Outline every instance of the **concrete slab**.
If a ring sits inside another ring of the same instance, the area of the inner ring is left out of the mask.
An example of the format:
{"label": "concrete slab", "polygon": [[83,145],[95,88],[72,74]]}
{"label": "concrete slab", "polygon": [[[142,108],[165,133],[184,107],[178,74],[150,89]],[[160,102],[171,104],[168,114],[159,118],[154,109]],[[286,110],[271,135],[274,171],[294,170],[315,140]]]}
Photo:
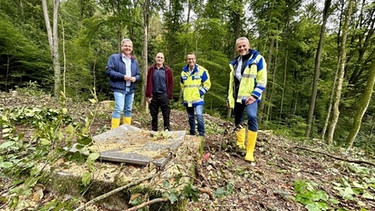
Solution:
{"label": "concrete slab", "polygon": [[[101,160],[139,165],[146,165],[151,162],[156,166],[163,167],[166,163],[182,144],[185,136],[186,131],[161,131],[163,132],[146,131],[130,125],[122,125],[114,129],[103,133],[93,137],[93,145],[88,148],[89,151],[95,151],[100,153],[100,158]],[[72,150],[76,152],[76,149]]]}

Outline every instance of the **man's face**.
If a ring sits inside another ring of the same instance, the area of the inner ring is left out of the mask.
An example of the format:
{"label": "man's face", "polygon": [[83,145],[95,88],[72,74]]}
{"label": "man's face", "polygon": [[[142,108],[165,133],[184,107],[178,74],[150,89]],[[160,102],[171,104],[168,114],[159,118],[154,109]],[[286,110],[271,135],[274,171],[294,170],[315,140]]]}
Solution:
{"label": "man's face", "polygon": [[194,54],[190,54],[188,55],[187,56],[187,62],[189,66],[190,67],[194,67],[196,63],[196,58]]}
{"label": "man's face", "polygon": [[133,49],[132,44],[130,41],[125,41],[123,45],[121,47],[122,52],[127,56],[129,56],[131,53]]}
{"label": "man's face", "polygon": [[155,58],[156,64],[159,66],[163,65],[164,61],[164,55],[162,53],[158,53]]}
{"label": "man's face", "polygon": [[236,45],[236,50],[240,56],[243,56],[247,54],[249,49],[249,43],[245,40],[241,40],[237,42]]}

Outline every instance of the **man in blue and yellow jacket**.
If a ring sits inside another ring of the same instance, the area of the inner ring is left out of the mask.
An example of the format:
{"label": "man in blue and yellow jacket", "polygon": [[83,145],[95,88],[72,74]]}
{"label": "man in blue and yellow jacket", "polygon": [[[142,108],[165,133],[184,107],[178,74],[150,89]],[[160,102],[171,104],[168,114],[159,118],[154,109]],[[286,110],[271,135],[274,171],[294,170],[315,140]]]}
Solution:
{"label": "man in blue and yellow jacket", "polygon": [[[258,124],[257,116],[258,104],[261,98],[262,94],[266,87],[267,81],[267,71],[265,59],[263,57],[259,52],[250,48],[249,40],[245,37],[241,37],[236,40],[235,48],[239,55],[236,59],[232,61],[229,65],[231,71],[230,74],[228,95],[227,104],[228,108],[234,108],[234,114],[235,124],[238,128],[237,133],[237,145],[242,149],[246,149],[245,161],[254,161],[254,157],[253,155],[257,138]],[[240,127],[243,120],[243,114],[245,109],[246,109],[248,124],[246,148],[245,143],[246,132],[245,128]]]}
{"label": "man in blue and yellow jacket", "polygon": [[195,126],[195,114],[196,114],[198,126],[198,132],[200,136],[204,136],[205,130],[203,115],[204,96],[209,89],[211,85],[209,74],[205,68],[201,66],[196,63],[196,55],[193,53],[189,53],[186,58],[187,60],[187,65],[183,69],[181,73],[181,77],[180,81],[181,89],[183,93],[183,103],[186,108],[188,115],[190,130],[190,135],[196,135]]}

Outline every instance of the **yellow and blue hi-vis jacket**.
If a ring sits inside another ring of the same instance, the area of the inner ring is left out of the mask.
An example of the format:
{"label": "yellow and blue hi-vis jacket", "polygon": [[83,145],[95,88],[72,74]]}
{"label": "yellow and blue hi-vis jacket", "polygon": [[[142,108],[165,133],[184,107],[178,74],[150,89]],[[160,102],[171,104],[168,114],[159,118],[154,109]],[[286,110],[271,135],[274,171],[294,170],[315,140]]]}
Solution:
{"label": "yellow and blue hi-vis jacket", "polygon": [[193,71],[189,74],[189,66],[187,65],[182,69],[180,82],[181,88],[182,91],[183,89],[183,102],[184,106],[191,107],[198,105],[203,105],[204,101],[203,97],[205,93],[209,90],[211,86],[210,77],[208,71],[203,67],[196,64]]}
{"label": "yellow and blue hi-vis jacket", "polygon": [[[228,99],[230,108],[234,108],[235,102],[244,103],[249,96],[251,95],[260,100],[262,94],[266,87],[267,81],[267,70],[266,63],[262,55],[258,51],[254,50],[250,50],[249,53],[251,54],[246,64],[244,71],[243,70],[241,81],[239,85],[238,92],[234,95],[235,89],[235,82],[234,84],[235,76],[235,69],[234,67],[237,63],[237,59],[233,60],[229,65],[231,71],[230,74],[229,86],[228,95]],[[235,98],[234,96],[237,96],[236,99]]]}

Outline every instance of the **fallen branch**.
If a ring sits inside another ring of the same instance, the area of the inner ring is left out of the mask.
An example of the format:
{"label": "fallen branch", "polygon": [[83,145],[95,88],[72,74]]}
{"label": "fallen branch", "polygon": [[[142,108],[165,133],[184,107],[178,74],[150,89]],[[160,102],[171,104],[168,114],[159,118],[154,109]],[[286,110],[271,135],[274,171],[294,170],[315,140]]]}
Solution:
{"label": "fallen branch", "polygon": [[213,200],[214,198],[213,193],[212,195],[211,191],[208,190],[203,188],[198,188],[198,190],[202,193],[206,193],[209,197],[210,200]]}
{"label": "fallen branch", "polygon": [[150,179],[155,176],[155,174],[151,174],[143,178],[130,183],[126,185],[122,186],[104,194],[94,198],[83,205],[75,209],[74,211],[78,211],[82,210],[88,206],[93,204],[116,193],[131,187],[139,184],[146,180]]}
{"label": "fallen branch", "polygon": [[370,162],[361,160],[355,160],[347,159],[340,157],[334,156],[330,154],[324,152],[318,151],[303,147],[295,146],[293,148],[305,150],[316,153],[324,155],[328,157],[343,161],[349,162],[352,163],[362,164],[366,164],[370,165],[375,166],[375,163]]}
{"label": "fallen branch", "polygon": [[150,201],[145,202],[134,207],[130,208],[124,211],[134,211],[147,206],[153,204],[153,203],[164,202],[170,200],[167,198],[156,198],[154,199],[153,199]]}

